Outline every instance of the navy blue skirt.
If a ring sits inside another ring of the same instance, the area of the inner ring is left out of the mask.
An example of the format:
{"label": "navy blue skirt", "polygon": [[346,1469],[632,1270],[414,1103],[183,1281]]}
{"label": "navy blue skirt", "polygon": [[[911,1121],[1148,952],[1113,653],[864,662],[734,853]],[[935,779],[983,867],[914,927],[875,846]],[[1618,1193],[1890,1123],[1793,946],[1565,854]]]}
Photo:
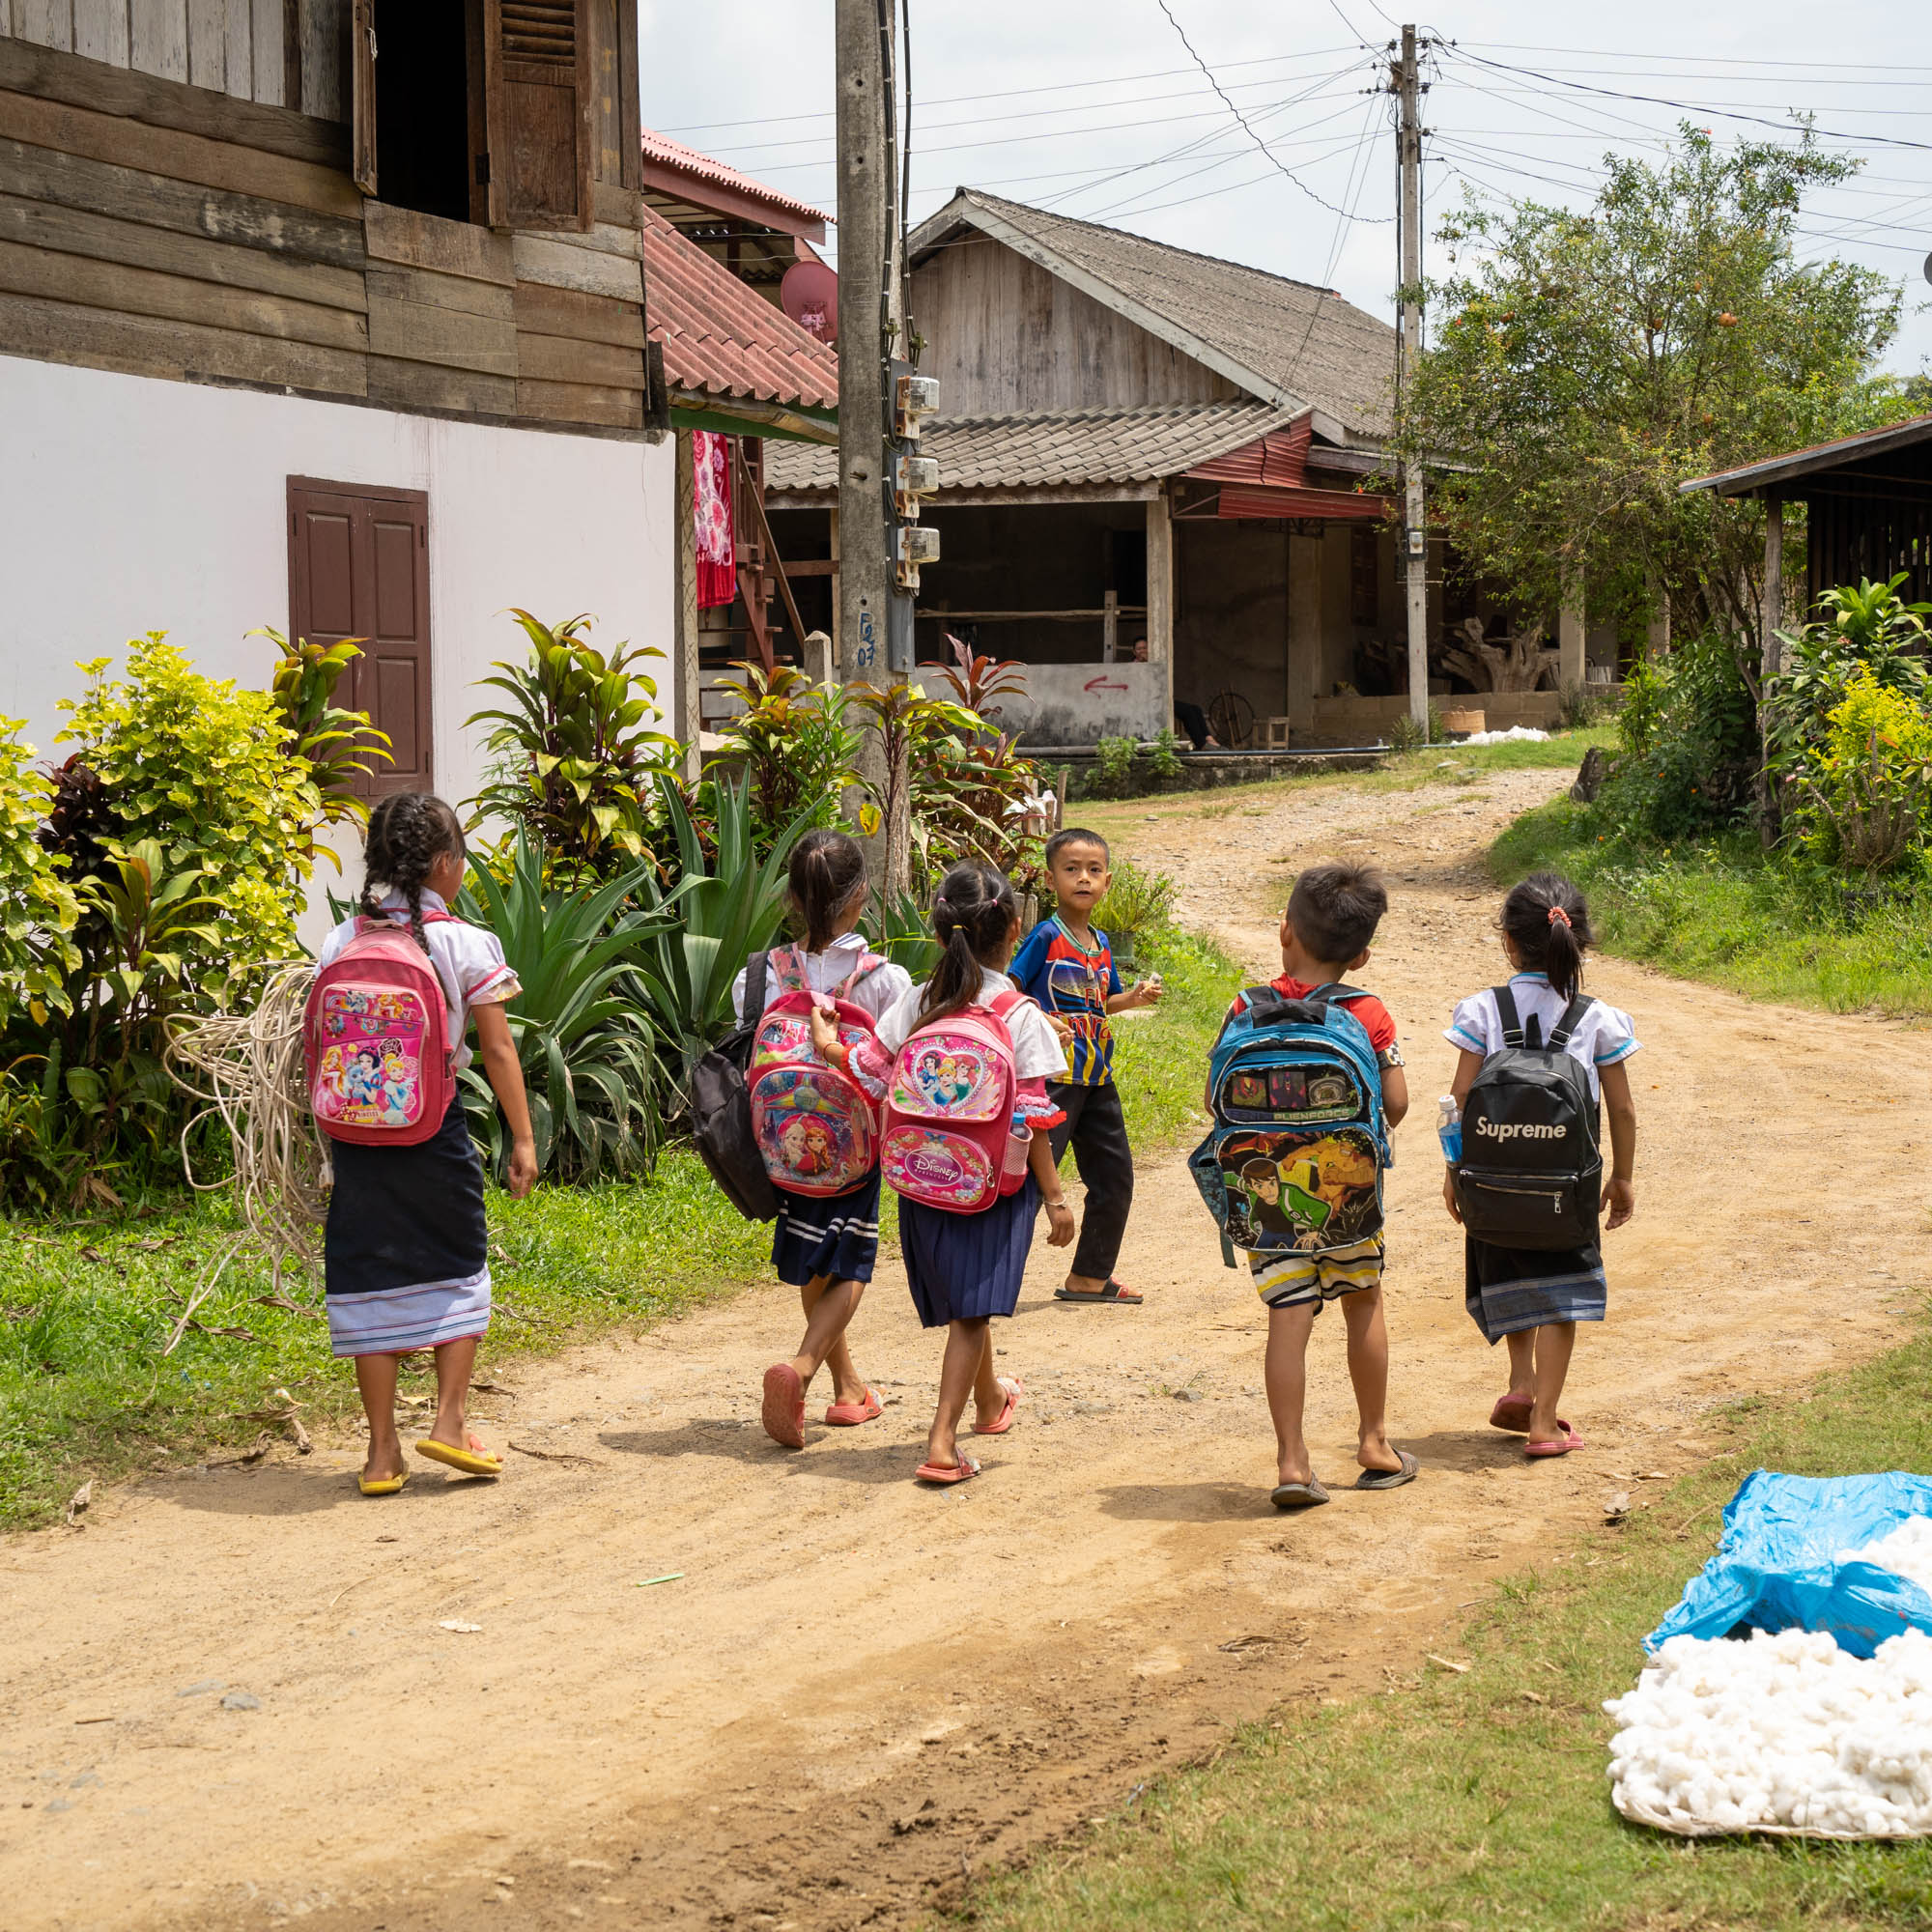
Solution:
{"label": "navy blue skirt", "polygon": [[1041,1197],[1031,1173],[1020,1190],[979,1213],[955,1213],[901,1198],[899,1215],[900,1242],[914,1303],[924,1328],[941,1327],[952,1321],[1012,1316],[1017,1304]]}
{"label": "navy blue skirt", "polygon": [[773,1262],[781,1281],[804,1288],[815,1277],[868,1282],[872,1277],[877,1252],[881,1180],[877,1168],[860,1186],[838,1196],[808,1196],[774,1186],[781,1208],[775,1224]]}
{"label": "navy blue skirt", "polygon": [[1506,1335],[1552,1323],[1605,1321],[1606,1310],[1606,1280],[1600,1250],[1595,1244],[1573,1250],[1517,1250],[1465,1236],[1465,1308],[1492,1347]]}

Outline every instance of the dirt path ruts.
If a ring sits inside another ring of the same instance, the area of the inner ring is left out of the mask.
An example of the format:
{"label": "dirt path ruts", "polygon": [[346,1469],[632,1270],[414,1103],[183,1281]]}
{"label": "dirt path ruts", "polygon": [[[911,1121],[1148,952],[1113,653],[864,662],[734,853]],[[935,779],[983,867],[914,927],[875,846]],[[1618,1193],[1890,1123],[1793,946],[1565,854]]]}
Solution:
{"label": "dirt path ruts", "polygon": [[[1219,1255],[1177,1151],[1144,1162],[1127,1261],[1151,1298],[1141,1310],[1065,1310],[1047,1298],[1061,1259],[1039,1247],[1020,1317],[997,1336],[1032,1399],[979,1483],[936,1495],[909,1483],[937,1365],[895,1267],[883,1267],[855,1331],[861,1366],[898,1400],[880,1423],[781,1453],[756,1429],[758,1373],[797,1326],[789,1291],[761,1291],[647,1336],[522,1371],[515,1397],[485,1402],[493,1434],[532,1449],[495,1489],[421,1475],[391,1504],[355,1496],[353,1443],[245,1471],[154,1479],[98,1502],[90,1527],[0,1544],[0,1916],[28,1928],[327,1926],[402,1932],[469,1923],[479,1902],[501,1926],[900,1924],[977,1869],[1115,1805],[1146,1772],[1212,1747],[1231,1722],[1295,1696],[1336,1695],[1439,1643],[1461,1605],[1509,1567],[1576,1546],[1609,1490],[1697,1458],[1699,1412],[1736,1394],[1783,1388],[1894,1338],[1925,1221],[1918,1167],[1932,1133],[1932,1037],[1884,1025],[1766,1009],[1605,960],[1591,984],[1638,1017],[1639,1219],[1610,1243],[1610,1322],[1580,1342],[1570,1406],[1590,1451],[1531,1467],[1483,1423],[1500,1374],[1461,1309],[1458,1237],[1439,1208],[1432,1109],[1452,1057],[1437,1036],[1455,997],[1496,975],[1481,844],[1564,779],[1531,771],[1403,795],[1328,788],[1281,805],[1194,798],[1133,814],[1130,846],[1182,879],[1185,912],[1261,966],[1293,866],[1333,852],[1375,854],[1388,869],[1394,904],[1369,973],[1404,1030],[1416,1100],[1391,1179],[1392,1422],[1424,1480],[1286,1520],[1266,1507],[1272,1443],[1261,1390],[1262,1311]],[[1323,1474],[1346,1476],[1353,1435],[1337,1321],[1317,1327],[1310,1435]]]}

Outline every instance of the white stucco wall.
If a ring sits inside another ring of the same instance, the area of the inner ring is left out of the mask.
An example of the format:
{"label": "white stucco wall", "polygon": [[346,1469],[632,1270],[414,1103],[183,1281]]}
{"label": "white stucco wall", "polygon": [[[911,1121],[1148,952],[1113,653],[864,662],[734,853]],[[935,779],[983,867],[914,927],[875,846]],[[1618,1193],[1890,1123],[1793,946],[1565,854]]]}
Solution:
{"label": "white stucco wall", "polygon": [[[590,639],[604,649],[626,639],[669,651],[672,617],[673,446],[448,422],[365,408],[77,369],[0,355],[0,713],[27,720],[26,737],[44,757],[57,756],[58,700],[81,690],[75,660],[121,654],[128,638],[160,628],[208,674],[264,683],[273,647],[243,634],[263,624],[288,628],[287,477],[421,490],[429,497],[434,776],[439,792],[458,803],[475,793],[482,774],[479,738],[463,722],[485,701],[472,686],[495,659],[522,657],[527,646],[504,608],[519,605],[553,622],[587,611],[599,618]],[[656,673],[668,707],[669,655]]]}

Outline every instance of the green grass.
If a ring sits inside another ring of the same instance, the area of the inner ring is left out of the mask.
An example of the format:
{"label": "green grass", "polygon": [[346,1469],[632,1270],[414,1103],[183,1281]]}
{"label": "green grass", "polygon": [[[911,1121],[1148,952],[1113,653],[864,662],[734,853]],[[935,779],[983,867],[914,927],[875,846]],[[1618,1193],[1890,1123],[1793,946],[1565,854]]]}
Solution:
{"label": "green grass", "polygon": [[1236,961],[1210,941],[1170,927],[1141,942],[1137,962],[1140,973],[1159,972],[1163,980],[1161,1005],[1142,1016],[1115,1020],[1115,1075],[1133,1144],[1151,1148],[1202,1126],[1201,1101],[1208,1049],[1243,977]]}
{"label": "green grass", "polygon": [[1264,1927],[1308,1932],[1377,1932],[1441,1927],[1495,1932],[1549,1932],[1549,1928],[1914,1927],[1932,1925],[1932,1842],[1888,1846],[1753,1840],[1679,1841],[1623,1823],[1609,1805],[1605,1769],[1611,1725],[1600,1704],[1629,1689],[1640,1666],[1639,1643],[1715,1546],[1719,1506],[1755,1465],[1818,1475],[1932,1466],[1932,1418],[1921,1397],[1932,1371],[1932,1344],[1921,1339],[1859,1372],[1835,1374],[1803,1401],[1744,1405],[1698,1425],[1722,1450],[1704,1469],[1666,1488],[1624,1525],[1586,1533],[1578,1548],[1503,1584],[1492,1605],[1460,1635],[1434,1638],[1435,1653],[1470,1666],[1465,1676],[1429,1664],[1337,1709],[1298,1705],[1276,1719],[1243,1728],[1211,1767],[1158,1778],[1092,1833],[969,1892],[960,1915],[984,1932],[1231,1932]]}
{"label": "green grass", "polygon": [[1587,893],[1599,947],[1685,977],[1724,986],[1751,997],[1846,1011],[1866,1010],[1908,1020],[1932,1015],[1932,889],[1864,895],[1848,879],[1806,863],[1764,854],[1751,833],[1668,847],[1635,844],[1605,832],[1596,813],[1562,799],[1519,818],[1490,850],[1490,868],[1504,886],[1542,867],[1564,871]]}
{"label": "green grass", "polygon": [[[160,1354],[180,1312],[236,1225],[225,1194],[106,1225],[71,1227],[22,1220],[0,1221],[0,1527],[49,1521],[82,1482],[255,1440],[277,1387],[291,1392],[311,1429],[357,1410],[349,1367],[331,1359],[317,1289],[295,1281],[286,1292],[293,1309],[264,1304],[272,1285],[266,1265],[238,1258],[171,1355]],[[485,1380],[510,1358],[553,1350],[616,1325],[664,1320],[767,1270],[770,1231],[736,1216],[689,1151],[672,1151],[650,1182],[539,1190],[521,1204],[493,1189],[489,1203],[497,1311],[479,1373]],[[427,1360],[412,1357],[405,1386],[429,1387]]]}

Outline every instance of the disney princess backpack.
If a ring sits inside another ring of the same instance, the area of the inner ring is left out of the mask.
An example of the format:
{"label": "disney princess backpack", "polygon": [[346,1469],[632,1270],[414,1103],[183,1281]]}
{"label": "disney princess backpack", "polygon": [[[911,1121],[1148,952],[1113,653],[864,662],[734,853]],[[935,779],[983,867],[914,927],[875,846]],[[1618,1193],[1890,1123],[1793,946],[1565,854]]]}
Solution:
{"label": "disney princess backpack", "polygon": [[1013,1044],[1006,1018],[1028,996],[1009,989],[986,1006],[971,1004],[934,1025],[913,1033],[896,1055],[887,1094],[880,1152],[882,1176],[902,1197],[925,1206],[961,1213],[981,1211],[1021,1187],[1026,1178],[1028,1136],[1012,1131],[1017,1084]]}
{"label": "disney princess backpack", "polygon": [[[357,917],[355,932],[340,952],[318,971],[306,1002],[303,1030],[305,1064],[311,1104],[319,1126],[333,1140],[408,1148],[428,1141],[440,1129],[455,1090],[453,1056],[448,1045],[444,988],[435,967],[409,928],[387,918]],[[425,911],[423,923],[450,921],[447,913]]]}
{"label": "disney princess backpack", "polygon": [[[810,1022],[813,1002],[796,948],[782,948],[768,955],[767,970],[776,975],[781,992],[756,1021],[747,1074],[753,1133],[773,1184],[805,1196],[829,1197],[851,1191],[870,1173],[876,1161],[877,1127],[873,1101],[851,1073],[821,1059],[812,1043]],[[873,1016],[850,998],[860,984],[888,962],[867,952],[832,994],[839,1038],[850,1049],[872,1037]]]}

